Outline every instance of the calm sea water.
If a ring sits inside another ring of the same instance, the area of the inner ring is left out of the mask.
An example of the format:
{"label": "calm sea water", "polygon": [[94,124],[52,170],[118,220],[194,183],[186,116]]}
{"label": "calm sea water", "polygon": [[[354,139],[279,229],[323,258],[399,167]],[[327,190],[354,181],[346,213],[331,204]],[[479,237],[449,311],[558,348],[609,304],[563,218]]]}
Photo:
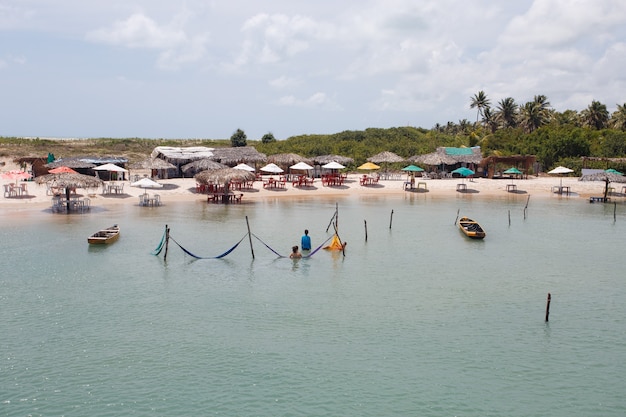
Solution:
{"label": "calm sea water", "polygon": [[[353,197],[336,200],[277,200],[230,206],[183,203],[151,209],[131,205],[99,209],[85,215],[55,215],[35,210],[3,212],[0,221],[0,416],[181,416],[186,415],[281,416],[626,416],[625,384],[626,362],[626,285],[623,270],[626,205],[589,204],[579,199],[531,199],[524,219],[525,197],[507,196],[497,199],[468,195],[442,201],[428,194],[391,197]],[[151,255],[168,223],[173,238],[196,255],[211,257],[221,254],[247,234],[246,215],[253,233],[276,251],[287,255],[306,227],[311,231],[314,248],[332,234],[325,231],[338,203],[340,236],[348,243],[346,255],[321,251],[308,259],[294,260],[279,258],[253,237],[254,260],[247,236],[227,258],[194,260],[170,241],[168,257]],[[458,211],[480,221],[489,234],[484,241],[469,241],[453,226]],[[104,248],[87,247],[86,237],[96,229],[116,223],[123,228],[119,242]],[[547,292],[552,294],[550,322],[544,322]]]}

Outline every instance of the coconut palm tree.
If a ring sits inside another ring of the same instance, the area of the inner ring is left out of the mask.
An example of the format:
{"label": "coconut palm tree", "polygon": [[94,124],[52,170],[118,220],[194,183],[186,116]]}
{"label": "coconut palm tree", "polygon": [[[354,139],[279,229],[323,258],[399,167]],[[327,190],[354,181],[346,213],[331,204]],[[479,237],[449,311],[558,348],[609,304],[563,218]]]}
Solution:
{"label": "coconut palm tree", "polygon": [[498,126],[498,121],[496,115],[489,106],[483,111],[483,117],[482,121],[483,125],[487,127],[491,133],[493,133],[497,130]]}
{"label": "coconut palm tree", "polygon": [[617,109],[612,115],[610,121],[610,126],[615,129],[626,130],[626,102],[622,105],[617,104]]}
{"label": "coconut palm tree", "polygon": [[512,128],[517,126],[518,122],[518,106],[515,101],[512,97],[508,97],[501,100],[498,104],[496,114],[496,118],[500,125],[504,128]]}
{"label": "coconut palm tree", "polygon": [[479,116],[483,115],[484,110],[490,106],[490,101],[487,96],[485,92],[481,90],[476,94],[472,97],[470,97],[471,101],[470,104],[470,108],[477,108],[477,117],[476,122],[478,124]]}
{"label": "coconut palm tree", "polygon": [[609,113],[606,106],[598,101],[594,100],[587,108],[581,112],[581,118],[584,126],[590,127],[599,130],[607,127],[609,119]]}
{"label": "coconut palm tree", "polygon": [[550,105],[545,95],[535,95],[533,102],[528,102],[520,108],[520,121],[522,126],[527,133],[530,133],[549,122],[550,118]]}

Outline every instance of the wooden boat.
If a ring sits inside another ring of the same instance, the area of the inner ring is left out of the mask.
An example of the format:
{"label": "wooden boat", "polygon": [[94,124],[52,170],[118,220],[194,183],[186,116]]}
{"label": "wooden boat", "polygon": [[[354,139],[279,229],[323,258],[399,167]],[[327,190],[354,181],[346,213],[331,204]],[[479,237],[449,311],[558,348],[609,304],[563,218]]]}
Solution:
{"label": "wooden boat", "polygon": [[88,244],[107,244],[115,242],[119,238],[120,230],[117,224],[110,227],[98,231],[88,237]]}
{"label": "wooden boat", "polygon": [[459,221],[459,227],[462,232],[468,237],[472,239],[481,239],[485,238],[486,234],[480,225],[475,221],[467,217],[462,217]]}

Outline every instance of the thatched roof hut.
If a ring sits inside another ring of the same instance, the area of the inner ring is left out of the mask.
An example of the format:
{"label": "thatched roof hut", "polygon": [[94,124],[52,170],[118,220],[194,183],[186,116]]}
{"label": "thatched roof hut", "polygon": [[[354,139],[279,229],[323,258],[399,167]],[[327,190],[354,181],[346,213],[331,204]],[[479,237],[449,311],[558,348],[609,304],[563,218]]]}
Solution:
{"label": "thatched roof hut", "polygon": [[185,164],[198,160],[213,157],[214,153],[213,152],[214,148],[202,147],[201,146],[195,147],[178,147],[158,146],[154,148],[150,157],[154,159],[159,158],[171,163],[176,166],[179,167]]}
{"label": "thatched roof hut", "polygon": [[192,177],[196,174],[203,171],[220,169],[224,168],[228,168],[228,166],[221,163],[215,161],[211,159],[206,158],[199,160],[183,165],[181,168],[181,170],[186,177]]}
{"label": "thatched roof hut", "polygon": [[213,149],[213,155],[210,159],[226,165],[233,166],[242,163],[252,164],[265,163],[267,159],[266,155],[257,151],[254,147],[248,146],[243,147],[231,147],[217,148]]}
{"label": "thatched roof hut", "polygon": [[134,163],[130,165],[130,169],[148,169],[153,170],[153,169],[157,170],[164,169],[175,169],[176,166],[160,158],[147,158],[147,159]]}
{"label": "thatched roof hut", "polygon": [[461,163],[469,163],[478,164],[482,161],[482,156],[480,147],[462,148],[440,147],[434,152],[428,154],[412,156],[407,160],[418,164],[434,166],[441,165],[455,165]]}
{"label": "thatched roof hut", "polygon": [[280,154],[276,154],[268,156],[267,162],[275,164],[283,168],[287,168],[292,165],[294,165],[300,162],[304,162],[310,165],[310,164],[314,163],[310,159],[297,154],[291,153],[284,153]]}
{"label": "thatched roof hut", "polygon": [[201,184],[207,184],[214,182],[224,184],[229,183],[232,181],[239,180],[243,181],[255,179],[255,174],[252,172],[240,169],[228,168],[222,168],[222,169],[202,171],[194,176],[197,182]]}
{"label": "thatched roof hut", "polygon": [[367,161],[372,162],[377,164],[382,163],[389,163],[402,162],[406,160],[406,159],[392,152],[385,151],[368,158],[367,157]]}
{"label": "thatched roof hut", "polygon": [[330,154],[331,155],[325,155],[317,156],[310,159],[314,162],[314,164],[324,165],[331,162],[336,162],[343,165],[349,165],[354,163],[354,159],[352,158],[338,155],[334,155]]}

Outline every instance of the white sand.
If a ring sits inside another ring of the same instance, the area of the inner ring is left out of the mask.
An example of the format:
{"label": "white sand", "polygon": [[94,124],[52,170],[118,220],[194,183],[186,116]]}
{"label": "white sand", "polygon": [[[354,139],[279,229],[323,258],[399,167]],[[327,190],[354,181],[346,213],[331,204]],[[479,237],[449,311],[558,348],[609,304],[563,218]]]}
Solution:
{"label": "white sand", "polygon": [[[254,190],[243,190],[244,197],[241,202],[248,204],[263,198],[327,198],[350,195],[400,195],[409,193],[431,197],[455,198],[460,195],[471,195],[475,198],[507,195],[513,198],[526,199],[530,194],[533,198],[550,197],[561,197],[552,193],[552,187],[560,184],[561,178],[549,176],[533,177],[522,180],[494,180],[479,178],[471,180],[467,179],[426,179],[416,178],[416,182],[426,182],[427,191],[407,191],[403,190],[404,180],[381,180],[377,186],[361,186],[358,181],[360,174],[350,174],[347,181],[343,186],[333,187],[322,186],[321,180],[316,178],[312,187],[304,188],[297,188],[288,183],[286,189],[276,190],[265,190],[260,182],[254,182]],[[156,180],[165,186],[160,189],[147,189],[148,194],[158,193],[164,204],[175,201],[206,201],[206,196],[195,192],[196,181],[192,178]],[[78,189],[78,195],[91,198],[91,206],[122,204],[138,205],[138,196],[147,190],[130,186],[130,181],[125,181],[123,193],[118,195],[102,195],[102,189]],[[0,207],[4,209],[40,206],[44,208],[51,204],[51,196],[46,194],[46,186],[27,181],[28,196],[0,199]],[[572,193],[567,198],[576,199],[602,195],[604,190],[604,182],[579,181],[577,177],[562,177],[562,185],[571,187]],[[622,184],[612,184],[617,195],[612,196],[618,201],[624,198],[622,192]],[[0,169],[4,171],[18,168],[10,160],[4,159],[6,165]],[[512,183],[517,186],[517,192],[507,192],[506,185]],[[459,183],[467,184],[467,191],[463,193],[456,190]],[[142,171],[133,171],[132,175],[136,173],[143,175]],[[3,180],[2,184],[8,184],[10,180]]]}

